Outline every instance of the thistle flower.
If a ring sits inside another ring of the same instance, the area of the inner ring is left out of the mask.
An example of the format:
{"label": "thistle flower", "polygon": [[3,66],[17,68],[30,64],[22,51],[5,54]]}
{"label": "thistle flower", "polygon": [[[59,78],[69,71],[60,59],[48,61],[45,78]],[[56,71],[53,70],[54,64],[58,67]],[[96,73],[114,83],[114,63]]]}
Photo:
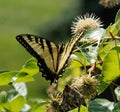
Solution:
{"label": "thistle flower", "polygon": [[112,7],[118,5],[120,2],[120,0],[100,0],[100,2],[99,3],[105,7],[109,7],[107,8]]}
{"label": "thistle flower", "polygon": [[98,88],[98,83],[97,79],[93,76],[87,75],[88,76],[82,75],[81,77],[76,80],[72,83],[71,87],[76,88],[84,97],[85,98],[91,98],[95,96],[97,92]]}
{"label": "thistle flower", "polygon": [[49,105],[46,106],[47,110],[46,112],[58,112],[58,108],[60,103],[61,103],[62,99],[62,93],[57,90],[58,89],[56,83],[55,85],[51,85],[47,90],[47,93],[50,98],[51,101]]}
{"label": "thistle flower", "polygon": [[82,17],[83,16],[75,18],[76,21],[73,22],[71,27],[71,31],[73,35],[83,32],[86,30],[91,29],[95,29],[101,27],[102,26],[101,22],[102,23],[100,20],[100,18],[98,18],[93,14],[89,15],[87,12],[87,14]]}

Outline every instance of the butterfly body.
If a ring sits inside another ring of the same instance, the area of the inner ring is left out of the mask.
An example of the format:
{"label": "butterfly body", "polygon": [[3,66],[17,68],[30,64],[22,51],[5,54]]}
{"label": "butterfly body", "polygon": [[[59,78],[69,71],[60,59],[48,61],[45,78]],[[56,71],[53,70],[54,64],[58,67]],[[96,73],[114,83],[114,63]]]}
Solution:
{"label": "butterfly body", "polygon": [[66,45],[63,45],[59,46],[54,43],[43,38],[39,36],[28,34],[22,34],[17,36],[16,35],[16,39],[20,42],[19,43],[23,45],[29,53],[37,59],[40,72],[42,72],[42,76],[46,78],[46,80],[50,80],[52,84],[54,82],[55,82],[61,77],[63,72],[66,67],[68,60],[72,52],[74,46],[77,40],[79,40],[79,39],[82,34],[80,34],[80,36],[72,38]]}

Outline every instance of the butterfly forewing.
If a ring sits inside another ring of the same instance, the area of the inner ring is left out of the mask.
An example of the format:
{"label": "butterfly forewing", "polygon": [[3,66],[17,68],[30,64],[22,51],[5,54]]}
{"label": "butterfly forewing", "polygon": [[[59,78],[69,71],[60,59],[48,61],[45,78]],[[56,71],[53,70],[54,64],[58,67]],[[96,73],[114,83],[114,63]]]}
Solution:
{"label": "butterfly forewing", "polygon": [[16,37],[19,42],[25,47],[30,54],[37,58],[39,67],[42,67],[39,69],[43,72],[41,73],[45,73],[42,75],[47,78],[49,80],[55,80],[50,78],[53,78],[57,76],[54,76],[50,77],[52,73],[52,75],[54,75],[56,71],[57,67],[57,63],[56,63],[58,59],[57,60],[58,56],[58,46],[54,43],[42,38],[38,36],[26,34],[22,34],[24,35],[19,35]]}
{"label": "butterfly forewing", "polygon": [[[81,37],[83,33],[82,31],[81,33],[77,35],[72,38],[71,39],[65,46],[62,52],[61,54],[60,52],[59,59],[58,68],[57,72],[61,72],[62,68],[66,66],[65,65],[67,62],[70,56],[70,54],[71,54],[76,43]],[[65,61],[62,61],[63,60]]]}

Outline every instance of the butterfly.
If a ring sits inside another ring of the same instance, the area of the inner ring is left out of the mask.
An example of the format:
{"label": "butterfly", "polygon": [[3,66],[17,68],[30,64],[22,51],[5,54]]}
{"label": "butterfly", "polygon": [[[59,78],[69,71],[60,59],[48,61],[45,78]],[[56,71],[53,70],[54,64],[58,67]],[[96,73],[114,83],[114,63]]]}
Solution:
{"label": "butterfly", "polygon": [[77,41],[79,40],[83,33],[80,33],[70,39],[71,40],[67,42],[66,45],[62,44],[59,46],[53,42],[52,42],[41,37],[36,35],[26,34],[21,34],[16,36],[16,38],[21,45],[33,56],[38,60],[37,65],[39,66],[39,70],[42,74],[43,75],[41,76],[46,78],[46,80],[50,80],[50,83],[57,82],[57,81],[61,76],[62,78],[62,73],[64,72],[67,65],[68,60],[70,56],[73,51],[73,49]]}

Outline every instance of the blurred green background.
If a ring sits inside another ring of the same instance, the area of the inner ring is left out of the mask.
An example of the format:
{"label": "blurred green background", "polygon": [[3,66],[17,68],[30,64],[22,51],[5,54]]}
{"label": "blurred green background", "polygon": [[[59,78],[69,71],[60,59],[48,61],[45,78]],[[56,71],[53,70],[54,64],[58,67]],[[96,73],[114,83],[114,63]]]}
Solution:
{"label": "blurred green background", "polygon": [[[119,7],[112,9],[106,9],[98,4],[98,1],[94,0],[43,0],[0,0],[0,70],[19,70],[25,62],[26,61],[31,57],[29,54],[15,39],[16,35],[24,33],[33,34],[39,35],[43,37],[58,43],[60,43],[69,39],[67,38],[71,38],[70,27],[72,22],[75,18],[77,16],[85,14],[86,12],[90,13],[94,13],[99,17],[100,17],[103,22],[105,27],[109,24],[114,21],[114,18],[117,11]],[[48,81],[44,80],[43,81],[39,73],[35,78],[36,80],[32,82],[27,83],[29,94],[31,96],[38,95],[42,95],[47,87]]]}

